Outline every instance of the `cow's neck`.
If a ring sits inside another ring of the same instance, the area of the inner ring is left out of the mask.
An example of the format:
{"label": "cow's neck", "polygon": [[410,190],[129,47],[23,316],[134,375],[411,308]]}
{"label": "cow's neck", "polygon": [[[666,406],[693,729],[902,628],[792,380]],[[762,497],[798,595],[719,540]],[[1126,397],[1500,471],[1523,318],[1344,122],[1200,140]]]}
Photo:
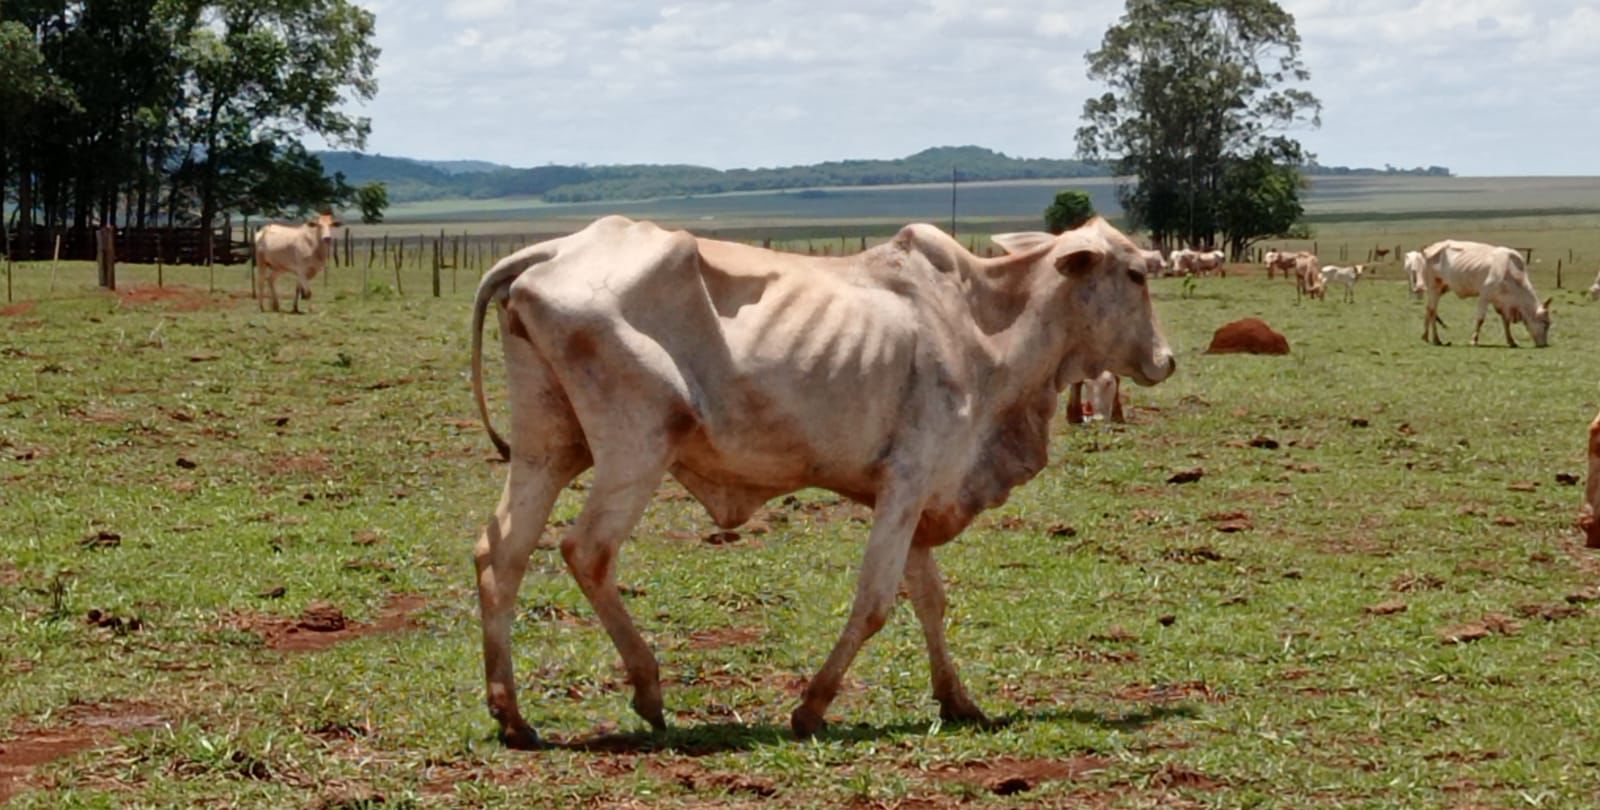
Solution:
{"label": "cow's neck", "polygon": [[978,445],[963,479],[959,502],[966,519],[1004,502],[1011,490],[1033,478],[1048,462],[1048,427],[1058,402],[1056,376],[1070,336],[1061,320],[1048,317],[1055,302],[1052,285],[1040,282],[1038,263],[1003,262],[976,263],[967,271],[969,305],[973,308],[975,333],[970,357],[973,410],[980,417],[975,431]]}
{"label": "cow's neck", "polygon": [[316,229],[311,229],[314,244],[313,253],[316,260],[320,262],[327,262],[329,251],[329,246],[328,242],[318,237]]}

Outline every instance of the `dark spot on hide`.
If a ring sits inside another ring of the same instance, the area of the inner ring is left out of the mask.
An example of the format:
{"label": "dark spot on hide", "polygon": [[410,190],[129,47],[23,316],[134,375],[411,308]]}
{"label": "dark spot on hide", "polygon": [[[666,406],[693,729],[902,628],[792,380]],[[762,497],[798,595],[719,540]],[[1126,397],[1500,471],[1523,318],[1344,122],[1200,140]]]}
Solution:
{"label": "dark spot on hide", "polygon": [[669,440],[675,443],[683,441],[691,436],[700,429],[700,421],[690,409],[682,405],[675,405],[667,417],[664,424],[664,429]]}
{"label": "dark spot on hide", "polygon": [[576,331],[570,335],[566,343],[565,350],[568,359],[573,362],[582,362],[593,358],[597,353],[597,348],[595,340],[591,335],[583,331]]}

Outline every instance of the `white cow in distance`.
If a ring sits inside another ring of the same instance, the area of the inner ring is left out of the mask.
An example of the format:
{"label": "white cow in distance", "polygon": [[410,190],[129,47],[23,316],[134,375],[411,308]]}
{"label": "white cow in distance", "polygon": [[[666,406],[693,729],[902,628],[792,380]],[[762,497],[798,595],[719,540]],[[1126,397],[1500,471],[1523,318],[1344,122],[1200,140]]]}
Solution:
{"label": "white cow in distance", "polygon": [[509,745],[527,747],[539,740],[518,709],[509,637],[523,575],[557,497],[574,477],[592,467],[585,505],[559,546],[566,565],[623,658],[636,712],[658,730],[665,727],[658,662],[617,591],[616,559],[664,476],[672,475],[725,530],[742,525],[770,499],[807,487],[825,488],[873,508],[873,520],[847,625],[789,719],[797,736],[815,735],[859,650],[890,618],[903,582],[927,643],[934,697],[946,722],[986,722],[986,716],[962,685],[944,639],[945,594],[932,553],[1047,465],[1051,421],[1063,386],[1108,371],[1150,386],[1170,377],[1176,364],[1153,311],[1140,249],[1100,218],[1064,234],[1020,233],[993,237],[1009,255],[980,259],[935,226],[907,225],[891,241],[852,256],[829,258],[788,254],[661,229],[651,223],[608,216],[572,235],[532,245],[499,261],[481,280],[473,307],[471,368],[474,397],[488,427],[482,368],[482,326],[491,305],[500,321],[511,422],[506,439],[489,427],[490,438],[509,460],[504,495],[475,547],[488,705]]}
{"label": "white cow in distance", "polygon": [[1354,288],[1357,281],[1367,272],[1365,266],[1359,264],[1352,267],[1325,266],[1320,269],[1320,279],[1322,287],[1337,283],[1344,285],[1344,301],[1354,303]]}
{"label": "white cow in distance", "polygon": [[1148,276],[1154,278],[1163,276],[1167,269],[1167,263],[1159,250],[1145,250],[1141,249],[1140,252],[1145,261],[1145,271]]}
{"label": "white cow in distance", "polygon": [[1489,307],[1493,306],[1502,319],[1507,345],[1516,347],[1510,327],[1513,322],[1523,322],[1537,347],[1547,346],[1551,321],[1550,300],[1539,301],[1526,271],[1525,260],[1521,254],[1510,248],[1465,241],[1443,240],[1424,249],[1424,286],[1428,295],[1423,340],[1440,345],[1436,327],[1438,302],[1444,293],[1452,290],[1461,298],[1478,297],[1478,303],[1472,345],[1478,345],[1481,328]]}
{"label": "white cow in distance", "polygon": [[[258,229],[254,241],[253,259],[257,274],[256,284],[263,284],[271,296],[273,311],[279,311],[280,307],[275,282],[280,274],[288,273],[295,276],[296,288],[292,311],[298,314],[300,298],[310,300],[312,296],[309,282],[323,271],[332,248],[332,229],[343,225],[328,213],[324,213],[298,227],[270,223]],[[258,308],[262,307],[261,289],[252,290],[258,301]]]}
{"label": "white cow in distance", "polygon": [[1119,379],[1114,373],[1107,371],[1093,379],[1070,385],[1067,409],[1067,421],[1072,424],[1082,424],[1097,420],[1105,420],[1116,423],[1125,422]]}

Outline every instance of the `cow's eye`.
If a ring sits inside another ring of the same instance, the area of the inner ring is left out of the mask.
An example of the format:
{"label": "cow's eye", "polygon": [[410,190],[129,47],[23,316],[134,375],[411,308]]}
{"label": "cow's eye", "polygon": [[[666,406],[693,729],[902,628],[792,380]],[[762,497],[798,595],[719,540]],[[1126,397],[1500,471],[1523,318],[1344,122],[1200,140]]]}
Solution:
{"label": "cow's eye", "polygon": [[1142,271],[1135,269],[1130,269],[1127,271],[1131,280],[1136,284],[1141,286],[1146,284],[1146,274]]}

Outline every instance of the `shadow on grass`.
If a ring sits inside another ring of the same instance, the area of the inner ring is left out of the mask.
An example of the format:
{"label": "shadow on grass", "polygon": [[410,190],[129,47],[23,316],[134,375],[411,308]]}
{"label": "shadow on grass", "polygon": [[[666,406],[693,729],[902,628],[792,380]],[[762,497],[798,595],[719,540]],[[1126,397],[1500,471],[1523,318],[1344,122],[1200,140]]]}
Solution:
{"label": "shadow on grass", "polygon": [[[668,752],[692,756],[699,756],[794,743],[795,737],[787,726],[766,724],[712,723],[685,727],[670,727],[664,732],[607,733],[564,740],[547,740],[542,743],[543,748],[600,753],[647,753]],[[1068,722],[1096,726],[1103,729],[1125,732],[1139,731],[1164,720],[1197,718],[1201,713],[1191,704],[1145,706],[1134,711],[1109,713],[1080,709],[1053,709],[1007,714],[986,725],[946,723],[945,727],[980,734],[990,733],[1015,726]],[[926,735],[932,726],[932,720],[919,720],[880,726],[863,724],[826,726],[817,736],[819,741],[849,743],[870,742],[907,735]]]}

